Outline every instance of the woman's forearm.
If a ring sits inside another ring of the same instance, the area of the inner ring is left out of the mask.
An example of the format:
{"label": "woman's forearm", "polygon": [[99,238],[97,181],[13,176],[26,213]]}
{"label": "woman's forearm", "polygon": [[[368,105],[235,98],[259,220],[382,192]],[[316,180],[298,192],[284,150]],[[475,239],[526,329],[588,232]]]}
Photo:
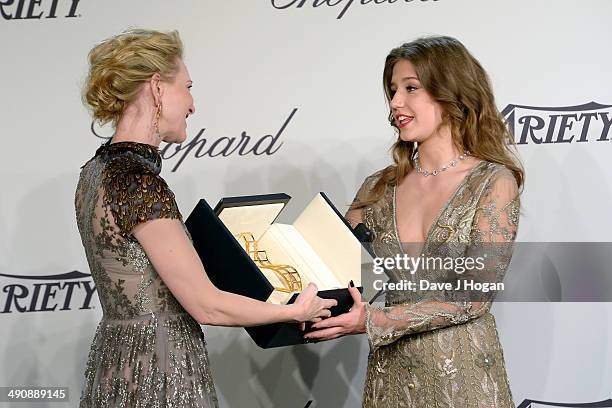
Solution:
{"label": "woman's forearm", "polygon": [[213,296],[208,296],[201,304],[201,310],[195,318],[201,324],[220,326],[237,326],[247,327],[287,321],[293,322],[297,322],[302,310],[300,304],[280,305],[263,302],[243,296],[219,290],[215,290]]}
{"label": "woman's forearm", "polygon": [[180,222],[176,220],[159,219],[141,225],[134,230],[134,234],[144,249],[161,278],[189,314],[201,324],[225,326],[253,326],[286,321],[296,321],[305,317],[306,313],[304,305],[300,303],[289,305],[275,305],[220,290],[212,284],[194,248],[188,238]]}

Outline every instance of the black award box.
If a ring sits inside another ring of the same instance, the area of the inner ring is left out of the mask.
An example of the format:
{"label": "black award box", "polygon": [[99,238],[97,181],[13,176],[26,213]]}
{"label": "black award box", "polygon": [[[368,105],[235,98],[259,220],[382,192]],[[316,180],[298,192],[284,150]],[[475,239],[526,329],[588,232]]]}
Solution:
{"label": "black award box", "polygon": [[[291,225],[274,222],[291,198],[283,193],[274,194],[223,198],[214,209],[202,198],[185,222],[196,250],[213,284],[219,289],[259,300],[280,304],[293,303],[301,290],[313,281],[319,289],[318,297],[337,299],[338,305],[331,310],[333,316],[347,312],[354,304],[346,286],[352,280],[361,292],[361,245],[350,226],[323,192],[318,194]],[[256,344],[263,348],[279,347],[304,343],[303,334],[298,325],[291,323],[279,323],[245,328]]]}

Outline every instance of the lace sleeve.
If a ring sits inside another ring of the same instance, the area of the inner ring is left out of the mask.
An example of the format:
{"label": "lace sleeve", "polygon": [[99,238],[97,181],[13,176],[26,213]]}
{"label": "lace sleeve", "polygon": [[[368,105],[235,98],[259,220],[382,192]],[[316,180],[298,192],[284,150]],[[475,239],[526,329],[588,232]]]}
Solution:
{"label": "lace sleeve", "polygon": [[[370,192],[380,177],[384,170],[380,170],[366,177],[357,191],[353,200],[351,206],[356,204],[356,203],[364,201],[369,192]],[[353,228],[358,224],[364,222],[363,215],[363,208],[355,209],[350,209],[350,207],[345,216],[345,218]]]}
{"label": "lace sleeve", "polygon": [[108,165],[103,181],[104,191],[104,204],[110,208],[117,227],[124,238],[130,236],[133,230],[138,224],[159,218],[169,218],[182,219],[175,200],[174,195],[165,182],[161,177],[139,166],[132,165],[124,160],[119,160]]}
{"label": "lace sleeve", "polygon": [[[478,202],[471,228],[470,245],[467,249],[466,256],[482,253],[483,244],[495,249],[493,256],[489,256],[482,270],[478,271],[478,276],[470,272],[460,279],[476,279],[482,281],[501,281],[509,263],[512,253],[512,244],[515,238],[518,225],[519,206],[518,189],[514,178],[510,172],[504,169],[491,177]],[[426,300],[401,306],[381,307],[366,305],[366,330],[372,349],[392,343],[403,336],[464,323],[479,317],[488,312],[495,292],[489,292],[486,296],[482,296],[476,301],[472,298],[455,301],[446,301]]]}

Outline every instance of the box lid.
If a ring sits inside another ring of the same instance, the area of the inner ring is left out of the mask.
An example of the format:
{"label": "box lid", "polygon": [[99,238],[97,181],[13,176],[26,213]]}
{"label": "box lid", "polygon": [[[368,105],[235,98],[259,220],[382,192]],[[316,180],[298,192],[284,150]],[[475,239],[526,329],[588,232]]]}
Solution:
{"label": "box lid", "polygon": [[273,194],[233,197],[227,197],[220,200],[214,210],[218,217],[233,235],[249,232],[253,234],[255,240],[259,240],[268,228],[277,218],[291,198],[289,195],[282,193]]}

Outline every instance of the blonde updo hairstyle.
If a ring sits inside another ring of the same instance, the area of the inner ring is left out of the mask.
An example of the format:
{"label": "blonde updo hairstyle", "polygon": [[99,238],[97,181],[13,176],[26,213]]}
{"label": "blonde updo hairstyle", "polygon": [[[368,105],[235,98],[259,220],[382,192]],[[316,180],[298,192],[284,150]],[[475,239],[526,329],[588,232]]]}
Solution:
{"label": "blonde updo hairstyle", "polygon": [[133,29],[107,39],[94,47],[88,54],[89,71],[83,90],[83,100],[92,113],[94,120],[102,124],[110,122],[116,126],[125,109],[126,105],[132,101],[140,91],[144,83],[149,80],[154,74],[158,73],[162,80],[170,80],[174,78],[179,68],[179,61],[183,54],[183,47],[178,31],[163,32],[139,29]]}

